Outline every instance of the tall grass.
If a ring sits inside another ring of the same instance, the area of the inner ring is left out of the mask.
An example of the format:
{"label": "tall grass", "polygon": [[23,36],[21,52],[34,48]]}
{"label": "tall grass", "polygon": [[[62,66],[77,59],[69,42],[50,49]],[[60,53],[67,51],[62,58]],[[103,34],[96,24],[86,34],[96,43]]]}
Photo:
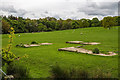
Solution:
{"label": "tall grass", "polygon": [[99,69],[94,70],[91,74],[93,74],[92,77],[93,78],[112,78],[111,73],[110,72],[106,72],[106,73],[102,71],[104,70],[102,70],[98,68]]}
{"label": "tall grass", "polygon": [[9,65],[7,65],[6,71],[7,75],[13,75],[15,79],[16,78],[29,78],[30,77],[29,73],[29,69],[24,65],[20,64],[22,63],[16,63],[14,62]]}
{"label": "tall grass", "polygon": [[78,80],[92,78],[111,78],[111,74],[109,73],[102,72],[99,68],[99,70],[95,70],[94,72],[89,72],[86,70],[74,68],[69,69],[63,68],[58,65],[54,65],[56,66],[52,66],[51,73],[51,78],[53,78],[55,80],[61,79],[62,80],[66,80],[77,79]]}
{"label": "tall grass", "polygon": [[88,78],[88,72],[84,70],[76,69],[75,68],[69,69],[63,68],[58,65],[54,65],[56,66],[52,66],[51,74],[51,78],[55,79],[56,80],[60,79],[65,80],[74,79],[87,78]]}

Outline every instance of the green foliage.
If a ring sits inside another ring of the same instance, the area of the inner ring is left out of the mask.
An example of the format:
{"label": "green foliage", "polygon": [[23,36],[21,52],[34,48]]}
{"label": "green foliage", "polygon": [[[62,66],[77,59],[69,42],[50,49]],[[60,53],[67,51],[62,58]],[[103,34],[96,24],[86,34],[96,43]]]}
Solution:
{"label": "green foliage", "polygon": [[100,49],[96,48],[92,50],[93,53],[98,54],[99,54],[99,50]]}
{"label": "green foliage", "polygon": [[56,66],[53,66],[51,72],[52,78],[56,79],[60,79],[65,80],[76,78],[88,78],[88,72],[84,70],[76,69],[72,68],[74,69],[67,69],[63,68],[58,65],[54,65]]}
{"label": "green foliage", "polygon": [[2,51],[2,59],[3,63],[2,61],[3,65],[6,63],[9,64],[14,61],[15,57],[16,57],[15,54],[14,54],[10,51],[12,46],[13,39],[14,35],[14,28],[11,27],[9,33],[10,31],[9,39],[9,43],[7,47],[8,48],[3,48]]}
{"label": "green foliage", "polygon": [[14,54],[10,51],[7,50],[9,49],[2,49],[2,61],[3,65],[6,63],[10,64],[10,63],[14,61],[15,57],[16,57],[15,54]]}
{"label": "green foliage", "polygon": [[111,78],[112,77],[110,72],[103,72],[103,70],[98,68],[99,69],[94,70],[91,74],[93,74],[92,77],[93,78]]}
{"label": "green foliage", "polygon": [[24,47],[24,44],[22,43],[18,44],[17,43],[16,47]]}
{"label": "green foliage", "polygon": [[79,24],[78,21],[72,21],[72,29],[74,29],[79,28]]}
{"label": "green foliage", "polygon": [[89,72],[88,71],[84,69],[85,70],[77,68],[72,68],[68,69],[67,67],[67,69],[59,66],[60,65],[54,65],[56,66],[52,66],[51,72],[51,76],[54,80],[63,79],[61,80],[66,80],[70,79],[68,80],[75,79],[83,79],[87,78],[85,79],[92,78],[111,78],[111,73],[109,72],[104,72],[103,70],[99,69],[94,69],[93,71]]}
{"label": "green foliage", "polygon": [[2,33],[9,33],[10,25],[6,20],[2,19]]}
{"label": "green foliage", "polygon": [[17,62],[18,63],[13,62],[9,65],[7,65],[6,71],[7,75],[13,75],[15,79],[16,78],[29,78],[30,77],[29,73],[29,69],[24,65],[20,64],[20,61],[19,63]]}
{"label": "green foliage", "polygon": [[118,26],[120,26],[120,16],[118,16],[117,19]]}
{"label": "green foliage", "polygon": [[99,27],[100,25],[100,20],[99,22],[98,18],[93,18],[91,22],[92,23],[91,26],[94,27]]}
{"label": "green foliage", "polygon": [[38,44],[36,41],[32,41],[31,44]]}
{"label": "green foliage", "polygon": [[85,18],[78,20],[74,20],[70,19],[62,20],[61,17],[58,21],[56,18],[52,17],[48,17],[41,19],[42,18],[38,19],[31,20],[33,19],[28,19],[28,18],[26,19],[22,17],[15,17],[11,15],[12,16],[5,17],[7,16],[4,16],[2,21],[3,23],[3,28],[2,32],[6,34],[7,33],[8,33],[9,26],[10,27],[14,26],[15,32],[18,33],[34,32],[50,31],[57,30],[75,29],[80,28],[93,27],[97,27],[102,26],[106,28],[110,28],[111,26],[115,26],[119,25],[120,20],[119,16],[112,17],[108,18],[105,17],[103,20],[99,21],[97,17],[96,19],[96,17],[91,20],[89,19],[83,19]]}
{"label": "green foliage", "polygon": [[89,21],[88,23],[87,19],[82,19],[79,21],[80,27],[80,28],[84,28],[89,27]]}
{"label": "green foliage", "polygon": [[[77,44],[73,44],[69,45],[64,43],[67,41],[76,40],[80,40],[86,42],[90,41],[91,42],[99,42],[102,44],[98,45],[94,45],[84,46],[83,48],[90,50],[97,48],[102,51],[107,52],[105,51],[110,51],[115,52],[113,51],[118,51],[118,28],[120,27],[114,27],[110,30],[107,30],[102,27],[93,27],[89,28],[85,28],[75,29],[75,30],[73,34],[73,30],[69,30],[57,31],[50,32],[32,33],[20,33],[21,37],[17,37],[18,34],[14,34],[16,35],[16,37],[13,45],[17,44],[21,42],[27,43],[31,43],[31,41],[39,41],[40,39],[40,42],[49,42],[54,43],[54,45],[41,47],[30,48],[24,49],[26,48],[15,48],[15,46],[12,50],[16,55],[17,56],[22,56],[25,54],[29,55],[29,57],[27,60],[26,58],[22,59],[23,63],[23,64],[28,65],[28,68],[30,68],[30,73],[33,79],[34,78],[46,78],[50,76],[50,74],[49,70],[51,69],[50,66],[50,65],[54,65],[57,60],[58,64],[59,65],[63,67],[67,66],[68,67],[77,67],[81,69],[85,69],[92,73],[92,71],[96,69],[98,67],[102,70],[104,70],[101,72],[107,73],[107,71],[111,73],[112,78],[116,78],[118,74],[118,56],[113,56],[103,57],[90,55],[82,54],[75,54],[74,52],[70,52],[64,51],[60,52],[59,53],[58,48],[62,48],[67,47],[77,46]],[[8,39],[7,37],[8,35],[6,34],[4,35],[2,35],[2,47],[6,47]],[[83,35],[79,35],[82,31]],[[21,59],[20,60],[21,62]]]}
{"label": "green foliage", "polygon": [[39,23],[38,26],[38,31],[47,31],[47,27],[41,23]]}
{"label": "green foliage", "polygon": [[47,31],[52,31],[52,28],[48,28]]}
{"label": "green foliage", "polygon": [[102,24],[104,28],[109,28],[109,29],[113,26],[115,25],[114,18],[113,18],[109,16],[108,17],[104,17],[102,21]]}

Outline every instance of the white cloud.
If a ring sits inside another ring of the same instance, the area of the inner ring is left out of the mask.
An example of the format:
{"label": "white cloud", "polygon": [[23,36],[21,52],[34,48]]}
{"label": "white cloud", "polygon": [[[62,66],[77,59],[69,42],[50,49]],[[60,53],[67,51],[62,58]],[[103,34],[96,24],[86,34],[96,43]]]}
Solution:
{"label": "white cloud", "polygon": [[119,1],[117,0],[108,0],[110,1],[106,0],[1,0],[0,3],[1,7],[0,5],[0,15],[12,15],[10,14],[17,16],[22,16],[26,18],[26,17],[33,18],[40,18],[47,17],[47,16],[59,18],[60,17],[64,19],[70,18],[75,19],[88,18],[99,17],[97,18],[102,19],[103,16],[112,15],[112,16],[117,15],[117,5],[114,3]]}

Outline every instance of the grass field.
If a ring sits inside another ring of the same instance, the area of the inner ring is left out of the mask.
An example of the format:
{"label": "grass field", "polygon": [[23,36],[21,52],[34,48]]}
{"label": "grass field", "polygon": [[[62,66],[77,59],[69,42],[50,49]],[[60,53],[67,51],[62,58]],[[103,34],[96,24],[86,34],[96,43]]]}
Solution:
{"label": "grass field", "polygon": [[[103,27],[97,27],[95,28],[85,28],[68,30],[58,31],[49,32],[33,33],[25,33],[15,34],[14,43],[12,49],[12,50],[16,55],[20,57],[24,55],[25,54],[29,55],[28,58],[25,58],[21,59],[21,60],[25,66],[26,64],[30,70],[30,73],[33,78],[45,78],[50,76],[50,72],[51,68],[50,66],[57,64],[56,63],[63,67],[64,68],[71,68],[73,67],[85,69],[89,71],[89,72],[93,72],[94,70],[101,69],[101,71],[106,72],[110,72],[113,78],[116,78],[118,75],[118,56],[108,57],[96,56],[84,54],[79,53],[79,54],[73,52],[59,51],[58,52],[58,48],[70,47],[75,46],[79,46],[79,44],[67,44],[64,42],[69,41],[73,41],[71,40],[80,41],[98,42],[102,43],[98,45],[91,45],[83,47],[83,48],[93,50],[91,49],[98,48],[101,52],[106,53],[107,51],[111,51],[115,52],[118,51],[118,27],[112,28],[110,30],[102,28]],[[53,45],[45,46],[34,47],[28,48],[16,48],[15,45],[21,43],[26,43],[24,44],[31,43],[32,41],[36,41],[40,43],[44,42],[48,42],[53,43]],[[2,37],[2,44],[3,48],[7,46],[8,42],[8,35],[4,34]],[[82,31],[83,35],[79,35]],[[18,36],[19,34],[20,36],[20,37]]]}

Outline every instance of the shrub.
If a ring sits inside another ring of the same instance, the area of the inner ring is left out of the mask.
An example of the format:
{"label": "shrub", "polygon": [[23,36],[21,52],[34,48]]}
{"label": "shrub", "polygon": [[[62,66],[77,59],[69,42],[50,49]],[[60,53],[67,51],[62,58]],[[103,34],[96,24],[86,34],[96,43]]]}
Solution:
{"label": "shrub", "polygon": [[15,32],[13,27],[11,27],[9,31],[10,32],[9,39],[9,43],[7,47],[2,49],[2,52],[1,50],[0,54],[2,54],[2,65],[3,63],[2,67],[3,66],[6,64],[4,63],[9,64],[14,61],[15,57],[16,57],[14,53],[11,52],[12,43],[13,43],[14,32]]}
{"label": "shrub", "polygon": [[27,67],[22,65],[23,64],[17,63],[13,63],[15,62],[11,63],[10,65],[7,65],[6,71],[7,75],[13,75],[15,79],[16,78],[29,78],[30,76],[29,75],[29,71]]}
{"label": "shrub", "polygon": [[15,57],[16,58],[15,54],[14,54],[10,51],[9,51],[6,49],[2,49],[2,62],[3,66],[5,63],[9,64],[14,61]]}
{"label": "shrub", "polygon": [[92,50],[93,53],[98,54],[99,54],[99,50],[100,49],[96,48]]}
{"label": "shrub", "polygon": [[38,44],[36,41],[32,41],[31,44]]}
{"label": "shrub", "polygon": [[15,46],[17,47],[24,47],[24,45],[25,44],[21,43],[17,45]]}
{"label": "shrub", "polygon": [[52,28],[48,28],[47,31],[52,31]]}

